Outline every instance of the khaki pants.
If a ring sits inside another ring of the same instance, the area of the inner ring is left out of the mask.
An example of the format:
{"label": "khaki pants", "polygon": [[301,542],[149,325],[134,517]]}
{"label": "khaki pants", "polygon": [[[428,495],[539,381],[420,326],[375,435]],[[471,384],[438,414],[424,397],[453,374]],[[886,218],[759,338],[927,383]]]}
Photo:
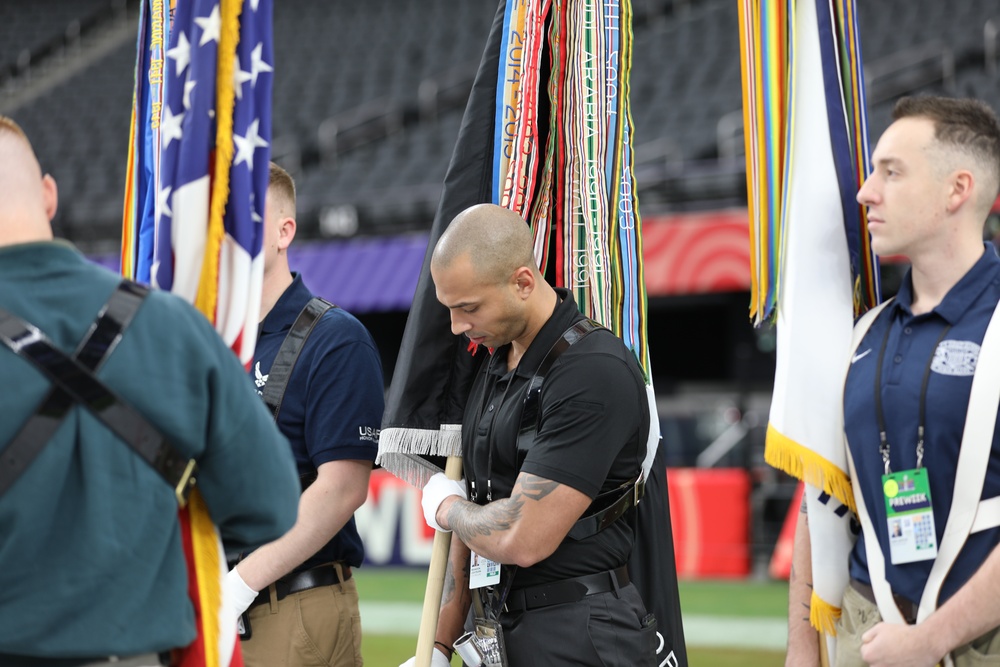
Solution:
{"label": "khaki pants", "polygon": [[[876,605],[867,599],[849,585],[845,591],[842,603],[842,614],[836,625],[837,638],[836,647],[836,654],[833,667],[867,667],[860,655],[861,639],[864,633],[882,620]],[[951,652],[955,667],[1000,666],[1000,629],[995,629],[970,643]]]}
{"label": "khaki pants", "polygon": [[254,607],[249,614],[252,636],[241,644],[246,667],[362,667],[361,646],[361,625],[356,584],[353,578],[343,583],[320,587],[292,594],[278,601],[271,587],[271,602]]}

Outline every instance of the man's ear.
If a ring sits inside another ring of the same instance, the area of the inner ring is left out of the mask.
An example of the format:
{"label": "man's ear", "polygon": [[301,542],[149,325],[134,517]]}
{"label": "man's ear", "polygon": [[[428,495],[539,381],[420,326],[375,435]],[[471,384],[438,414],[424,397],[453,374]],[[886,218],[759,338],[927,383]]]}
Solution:
{"label": "man's ear", "polygon": [[42,179],[44,208],[48,219],[51,223],[55,216],[58,208],[58,187],[53,177],[49,174],[45,174]]}
{"label": "man's ear", "polygon": [[296,220],[292,217],[285,217],[279,221],[279,236],[277,244],[279,250],[287,249],[294,239],[297,228]]}
{"label": "man's ear", "polygon": [[534,290],[537,283],[534,271],[529,267],[523,266],[514,271],[513,280],[515,284],[518,294],[522,299],[526,299]]}
{"label": "man's ear", "polygon": [[949,191],[946,206],[948,212],[953,213],[959,209],[964,203],[972,197],[975,189],[976,183],[974,176],[969,170],[958,170],[949,176]]}

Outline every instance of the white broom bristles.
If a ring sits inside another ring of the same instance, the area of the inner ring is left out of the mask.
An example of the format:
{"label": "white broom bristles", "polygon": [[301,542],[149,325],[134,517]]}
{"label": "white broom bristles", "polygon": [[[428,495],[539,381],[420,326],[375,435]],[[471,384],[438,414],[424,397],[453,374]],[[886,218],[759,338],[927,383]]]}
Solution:
{"label": "white broom bristles", "polygon": [[426,429],[390,428],[381,430],[379,441],[379,450],[376,463],[403,481],[418,488],[422,488],[433,474],[443,471],[422,456],[461,456],[461,425],[444,424],[438,430]]}

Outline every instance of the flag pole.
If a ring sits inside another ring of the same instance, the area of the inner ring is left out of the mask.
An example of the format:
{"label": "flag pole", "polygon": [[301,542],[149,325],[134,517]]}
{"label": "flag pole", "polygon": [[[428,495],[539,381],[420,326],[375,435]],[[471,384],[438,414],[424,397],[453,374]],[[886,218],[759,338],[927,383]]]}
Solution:
{"label": "flag pole", "polygon": [[[424,597],[416,649],[416,667],[431,667],[434,643],[438,624],[440,603],[441,602],[451,543],[451,532],[436,531],[432,546],[432,551]],[[462,458],[458,456],[448,456],[445,468],[445,476],[452,480],[462,480]]]}

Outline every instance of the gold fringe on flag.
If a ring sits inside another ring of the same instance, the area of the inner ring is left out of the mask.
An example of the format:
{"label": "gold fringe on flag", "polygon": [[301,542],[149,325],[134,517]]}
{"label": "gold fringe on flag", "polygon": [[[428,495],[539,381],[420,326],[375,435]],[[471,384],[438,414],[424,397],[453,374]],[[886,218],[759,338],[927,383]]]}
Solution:
{"label": "gold fringe on flag", "polygon": [[839,619],[841,615],[841,609],[830,604],[824,601],[814,592],[812,595],[810,605],[810,621],[811,625],[822,633],[832,636],[836,636],[836,623]]}
{"label": "gold fringe on flag", "polygon": [[218,533],[209,515],[208,509],[199,491],[195,489],[189,497],[188,505],[194,566],[196,572],[201,611],[202,626],[199,633],[205,648],[205,667],[220,667],[218,650],[220,630],[219,623],[219,612],[222,600],[221,577],[222,565]]}
{"label": "gold fringe on flag", "polygon": [[216,109],[217,119],[215,165],[212,174],[212,187],[205,253],[197,296],[194,305],[215,324],[218,293],[219,263],[222,244],[225,234],[223,221],[229,196],[229,178],[233,155],[233,116],[235,92],[233,73],[240,30],[239,19],[242,8],[242,0],[222,0],[221,5],[221,22],[216,83],[217,105]]}
{"label": "gold fringe on flag", "polygon": [[[198,292],[193,305],[211,321],[215,323],[218,295],[218,277],[221,248],[225,233],[223,220],[229,196],[229,178],[233,155],[233,117],[235,90],[233,83],[233,70],[239,38],[239,19],[242,8],[242,0],[222,0],[221,5],[221,22],[216,83],[217,106],[216,111],[217,126],[210,206],[205,252]],[[219,667],[219,613],[222,598],[221,583],[222,566],[218,533],[209,515],[207,507],[196,489],[189,501],[192,543],[202,614],[200,633],[205,649],[205,667]]]}
{"label": "gold fringe on flag", "polygon": [[823,490],[849,508],[852,512],[856,511],[850,479],[840,468],[817,453],[777,431],[773,424],[769,424],[766,437],[765,461],[770,465],[794,477]]}

